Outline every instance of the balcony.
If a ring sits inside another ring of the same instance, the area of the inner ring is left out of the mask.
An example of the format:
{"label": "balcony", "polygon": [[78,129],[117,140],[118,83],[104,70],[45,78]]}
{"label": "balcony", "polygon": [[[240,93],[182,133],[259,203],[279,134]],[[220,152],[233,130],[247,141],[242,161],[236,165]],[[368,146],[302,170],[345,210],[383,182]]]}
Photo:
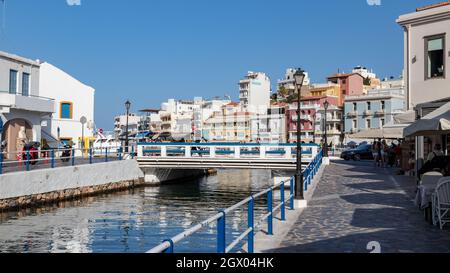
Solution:
{"label": "balcony", "polygon": [[347,113],[347,117],[352,118],[354,118],[358,116],[358,115],[356,111],[352,111]]}
{"label": "balcony", "polygon": [[365,110],[363,113],[364,116],[371,116],[373,112],[370,110]]}
{"label": "balcony", "polygon": [[386,115],[385,114],[385,110],[379,110],[375,111],[375,116],[379,116],[378,117]]}
{"label": "balcony", "polygon": [[16,109],[44,113],[55,113],[55,103],[54,99],[41,97],[37,96],[24,96],[16,94],[9,94],[8,92],[0,91],[0,107],[4,113],[8,113],[12,109]]}

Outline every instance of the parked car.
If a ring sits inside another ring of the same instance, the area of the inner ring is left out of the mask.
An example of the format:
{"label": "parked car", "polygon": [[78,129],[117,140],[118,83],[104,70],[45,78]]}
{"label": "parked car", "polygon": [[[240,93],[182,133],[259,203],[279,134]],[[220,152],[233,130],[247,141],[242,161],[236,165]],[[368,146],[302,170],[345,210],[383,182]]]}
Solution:
{"label": "parked car", "polygon": [[353,160],[357,161],[362,160],[373,160],[374,158],[373,159],[372,145],[368,144],[363,144],[354,149],[351,149],[343,151],[341,155],[341,158],[348,161],[349,160]]}

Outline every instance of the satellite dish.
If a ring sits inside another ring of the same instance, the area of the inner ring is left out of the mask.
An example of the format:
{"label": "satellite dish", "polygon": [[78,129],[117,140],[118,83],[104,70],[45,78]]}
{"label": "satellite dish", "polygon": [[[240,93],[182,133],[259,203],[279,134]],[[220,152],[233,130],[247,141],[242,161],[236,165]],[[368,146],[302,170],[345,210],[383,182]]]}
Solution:
{"label": "satellite dish", "polygon": [[83,116],[80,118],[80,121],[83,125],[87,123],[87,118]]}

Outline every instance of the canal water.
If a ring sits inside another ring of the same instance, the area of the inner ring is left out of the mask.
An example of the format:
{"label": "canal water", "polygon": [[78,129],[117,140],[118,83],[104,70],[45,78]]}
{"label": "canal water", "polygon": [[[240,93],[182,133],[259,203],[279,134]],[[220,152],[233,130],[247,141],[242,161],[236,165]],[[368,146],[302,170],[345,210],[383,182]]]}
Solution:
{"label": "canal water", "polygon": [[[50,206],[0,214],[0,252],[50,253],[59,252],[90,253],[143,253],[157,245],[164,239],[169,238],[216,214],[219,209],[226,208],[250,196],[273,185],[270,170],[224,170],[215,175],[190,181],[153,188],[144,188],[87,198],[75,201],[63,202]],[[216,228],[215,224],[193,235],[175,246],[175,252],[214,252],[216,248]],[[247,211],[246,206],[227,216],[227,245],[243,231],[247,228]],[[257,210],[255,220],[265,213],[267,198],[263,198],[256,203]]]}

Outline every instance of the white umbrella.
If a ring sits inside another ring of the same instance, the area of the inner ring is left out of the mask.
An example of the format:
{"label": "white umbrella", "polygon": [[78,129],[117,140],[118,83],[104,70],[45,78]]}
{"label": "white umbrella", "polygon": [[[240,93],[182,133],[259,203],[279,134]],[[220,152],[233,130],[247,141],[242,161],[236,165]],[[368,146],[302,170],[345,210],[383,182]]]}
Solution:
{"label": "white umbrella", "polygon": [[441,134],[450,134],[450,102],[449,102],[421,119],[415,122],[409,126],[404,129],[404,136],[419,136]]}

